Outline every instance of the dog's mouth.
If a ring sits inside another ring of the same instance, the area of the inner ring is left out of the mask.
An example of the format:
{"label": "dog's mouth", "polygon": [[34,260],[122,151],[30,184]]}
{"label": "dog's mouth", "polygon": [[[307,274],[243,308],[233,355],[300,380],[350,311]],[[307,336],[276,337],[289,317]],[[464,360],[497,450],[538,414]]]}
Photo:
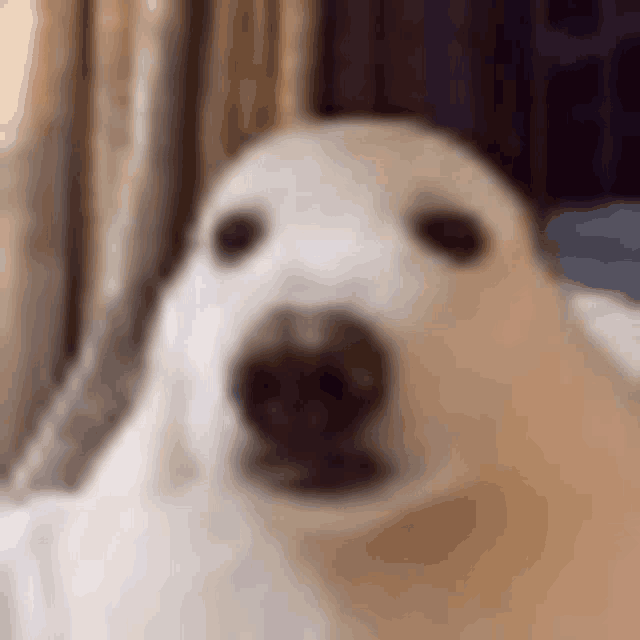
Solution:
{"label": "dog's mouth", "polygon": [[340,314],[306,316],[288,311],[275,315],[255,339],[256,349],[249,345],[239,360],[233,385],[236,402],[250,433],[251,453],[246,452],[242,465],[244,474],[257,480],[266,481],[275,488],[293,491],[334,494],[362,490],[387,478],[392,471],[390,461],[383,458],[371,435],[386,402],[388,369],[385,351],[369,330],[351,316]]}

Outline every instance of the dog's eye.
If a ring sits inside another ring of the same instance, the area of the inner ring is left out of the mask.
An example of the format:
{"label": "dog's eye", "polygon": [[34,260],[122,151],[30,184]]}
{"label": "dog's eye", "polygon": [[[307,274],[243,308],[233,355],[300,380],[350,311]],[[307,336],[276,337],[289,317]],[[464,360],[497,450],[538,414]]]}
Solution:
{"label": "dog's eye", "polygon": [[487,239],[477,223],[467,216],[447,213],[430,213],[419,216],[416,221],[416,233],[421,240],[437,250],[444,252],[459,264],[469,263],[481,257],[487,247]]}
{"label": "dog's eye", "polygon": [[224,222],[216,229],[214,241],[215,248],[218,255],[221,259],[227,262],[234,262],[238,260],[242,257],[255,245],[262,233],[262,228],[260,223],[257,219],[247,216],[238,216]]}

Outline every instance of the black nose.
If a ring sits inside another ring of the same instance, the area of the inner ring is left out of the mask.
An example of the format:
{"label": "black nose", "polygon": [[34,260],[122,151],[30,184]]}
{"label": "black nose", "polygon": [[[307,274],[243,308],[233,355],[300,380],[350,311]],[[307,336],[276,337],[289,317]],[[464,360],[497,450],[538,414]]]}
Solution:
{"label": "black nose", "polygon": [[233,385],[241,414],[250,433],[252,446],[243,463],[243,473],[289,491],[307,491],[333,493],[362,489],[382,480],[390,474],[391,466],[370,437],[383,419],[388,383],[385,350],[361,321],[344,314],[325,314],[309,316],[289,312],[277,314],[266,324],[239,360]]}

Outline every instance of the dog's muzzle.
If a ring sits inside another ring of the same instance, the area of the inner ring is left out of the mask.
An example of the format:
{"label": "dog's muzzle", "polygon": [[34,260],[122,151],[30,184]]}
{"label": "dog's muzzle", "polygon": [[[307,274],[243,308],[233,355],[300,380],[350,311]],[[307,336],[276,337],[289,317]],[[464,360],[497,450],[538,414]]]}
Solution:
{"label": "dog's muzzle", "polygon": [[257,481],[266,481],[276,489],[332,495],[363,490],[384,481],[393,472],[393,465],[376,441],[388,401],[390,381],[389,356],[382,344],[358,317],[348,313],[330,312],[308,314],[286,309],[275,313],[254,332],[232,368],[231,392],[242,420],[249,432],[250,452],[245,452],[242,474]]}

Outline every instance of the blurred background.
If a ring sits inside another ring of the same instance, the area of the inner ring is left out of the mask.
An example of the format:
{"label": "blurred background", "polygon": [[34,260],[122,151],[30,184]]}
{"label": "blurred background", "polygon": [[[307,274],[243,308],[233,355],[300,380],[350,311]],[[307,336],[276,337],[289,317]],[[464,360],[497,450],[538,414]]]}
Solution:
{"label": "blurred background", "polygon": [[126,409],[138,374],[146,323],[160,287],[182,255],[185,235],[201,192],[246,141],[307,111],[328,119],[343,112],[418,113],[455,130],[489,156],[535,204],[537,221],[555,243],[558,259],[569,280],[620,293],[631,304],[640,299],[640,71],[640,2],[634,0],[459,0],[143,0],[0,0],[0,483],[5,480],[37,423],[58,392],[57,414],[66,416],[60,435],[77,454],[63,482],[72,487],[87,462]]}

